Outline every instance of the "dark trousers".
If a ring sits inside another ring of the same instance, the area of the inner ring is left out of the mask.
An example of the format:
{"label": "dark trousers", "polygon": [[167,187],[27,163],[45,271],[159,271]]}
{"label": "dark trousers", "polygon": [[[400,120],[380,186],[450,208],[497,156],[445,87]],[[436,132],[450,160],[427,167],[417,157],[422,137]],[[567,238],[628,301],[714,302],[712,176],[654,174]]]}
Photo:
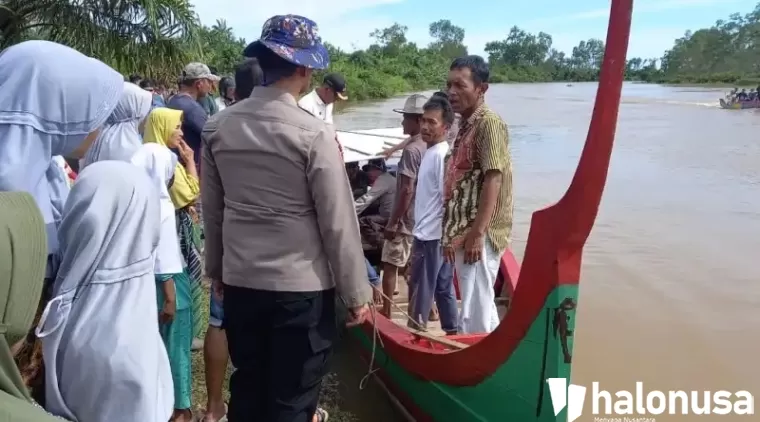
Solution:
{"label": "dark trousers", "polygon": [[413,313],[412,317],[426,327],[434,299],[437,304],[440,316],[441,328],[448,334],[455,334],[457,330],[457,305],[453,283],[453,265],[444,261],[440,240],[423,241],[415,238],[412,247],[410,287],[412,291],[409,307]]}
{"label": "dark trousers", "polygon": [[327,365],[337,333],[334,290],[311,292],[280,292],[256,290],[230,286],[225,286],[223,307],[224,311],[223,327],[226,332],[230,357],[235,370],[230,379],[230,398],[228,416],[229,422],[311,422],[318,403],[322,379],[328,370]]}

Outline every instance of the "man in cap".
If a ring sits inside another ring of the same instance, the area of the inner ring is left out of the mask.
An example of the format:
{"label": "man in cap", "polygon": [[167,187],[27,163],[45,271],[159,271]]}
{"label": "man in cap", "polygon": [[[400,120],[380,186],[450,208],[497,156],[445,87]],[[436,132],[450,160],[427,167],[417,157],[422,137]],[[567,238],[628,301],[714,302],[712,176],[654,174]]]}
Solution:
{"label": "man in cap", "polygon": [[[427,98],[420,94],[414,94],[406,99],[403,109],[394,109],[394,111],[403,115],[402,124],[404,134],[409,135],[410,139],[403,151],[398,166],[396,178],[396,194],[393,204],[393,210],[385,230],[385,240],[383,246],[381,259],[383,263],[383,290],[386,298],[393,297],[397,282],[397,274],[405,269],[410,259],[413,240],[412,230],[414,226],[413,208],[417,176],[422,157],[427,147],[420,135],[420,121]],[[384,299],[382,313],[389,318],[391,314],[391,305],[389,299]]]}
{"label": "man in cap", "polygon": [[396,193],[396,179],[388,172],[384,158],[370,160],[362,169],[367,176],[369,181],[368,191],[355,201],[355,207],[356,213],[359,218],[359,224],[363,242],[375,250],[381,250],[384,242],[384,230],[389,221],[393,210],[393,204]]}
{"label": "man in cap", "polygon": [[347,100],[346,85],[345,79],[342,75],[335,73],[330,73],[324,76],[322,85],[300,99],[298,105],[316,117],[328,123],[333,124],[333,111],[334,103],[339,100]]}
{"label": "man in cap", "polygon": [[212,74],[208,67],[201,63],[190,63],[185,67],[179,80],[179,92],[170,98],[166,105],[170,108],[183,111],[182,129],[185,140],[195,153],[196,166],[200,166],[201,133],[207,119],[207,114],[198,102],[200,98],[207,96],[213,88],[214,81],[218,81],[218,77]]}
{"label": "man in cap", "polygon": [[[454,122],[449,129],[446,136],[446,141],[451,148],[458,132],[460,116],[455,114],[455,118]],[[403,150],[411,139],[410,138],[392,147],[388,148],[383,151],[383,155],[386,159],[389,158],[399,150]],[[438,91],[432,94],[431,98],[439,97],[448,100],[448,94],[442,91]]]}
{"label": "man in cap", "polygon": [[347,305],[349,324],[361,324],[367,317],[371,295],[350,188],[335,139],[334,128],[298,107],[297,98],[309,89],[312,72],[329,66],[329,55],[318,34],[316,23],[300,15],[273,16],[264,25],[260,39],[245,48],[244,55],[257,58],[264,74],[264,84],[254,89],[249,99],[216,114],[205,127],[201,179],[205,229],[206,272],[215,287],[214,294],[223,296],[224,328],[234,372],[230,381],[229,422],[256,420],[275,422],[324,421],[328,415],[317,407],[321,383],[337,332],[335,295]]}
{"label": "man in cap", "polygon": [[212,85],[207,95],[198,98],[198,101],[204,110],[205,113],[210,117],[217,113],[220,109],[217,102],[217,98],[214,93],[218,91],[219,83],[222,80],[215,68],[209,66],[209,72],[216,78],[211,79]]}

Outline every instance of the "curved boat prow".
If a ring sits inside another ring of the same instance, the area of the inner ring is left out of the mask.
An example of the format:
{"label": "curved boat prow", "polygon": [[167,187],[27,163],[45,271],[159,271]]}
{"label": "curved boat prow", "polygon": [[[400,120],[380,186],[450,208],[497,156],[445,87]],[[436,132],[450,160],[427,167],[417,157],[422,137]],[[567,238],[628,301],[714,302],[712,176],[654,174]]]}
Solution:
{"label": "curved boat prow", "polygon": [[[555,204],[534,213],[519,278],[509,312],[497,330],[509,331],[511,339],[536,340],[543,342],[543,360],[541,371],[536,417],[549,414],[547,418],[554,420],[550,400],[546,400],[545,383],[546,378],[570,378],[573,346],[574,312],[577,306],[582,250],[594,224],[606,182],[614,139],[624,76],[632,13],[633,0],[613,0],[612,4],[604,57],[595,104],[587,138],[575,174],[564,196]],[[567,418],[562,411],[555,420]],[[537,324],[543,319],[546,324]]]}
{"label": "curved boat prow", "polygon": [[[448,339],[437,347],[419,341],[420,337],[383,317],[352,332],[371,356],[370,361],[379,363],[383,370],[378,374],[417,421],[453,422],[469,421],[498,422],[507,420],[543,422],[567,421],[566,409],[555,414],[548,392],[546,380],[550,378],[570,378],[573,348],[574,312],[577,306],[582,250],[594,224],[607,178],[618,115],[632,15],[633,0],[612,0],[605,51],[595,105],[588,135],[575,174],[564,196],[555,204],[533,214],[523,263],[517,280],[508,280],[515,288],[509,310],[495,331],[487,334]],[[517,262],[507,256],[502,262],[502,274],[516,275]]]}

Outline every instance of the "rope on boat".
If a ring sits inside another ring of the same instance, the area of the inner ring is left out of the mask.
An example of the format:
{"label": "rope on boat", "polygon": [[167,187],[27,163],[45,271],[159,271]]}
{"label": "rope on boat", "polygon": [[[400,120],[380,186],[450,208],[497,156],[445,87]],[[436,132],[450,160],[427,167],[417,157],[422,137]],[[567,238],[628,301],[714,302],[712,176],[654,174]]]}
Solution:
{"label": "rope on boat", "polygon": [[[380,367],[374,367],[377,350],[377,344],[380,343],[380,346],[384,348],[384,345],[382,339],[379,334],[379,329],[376,322],[377,309],[373,300],[370,306],[371,316],[373,328],[373,334],[371,354],[367,373],[360,381],[359,386],[359,390],[365,389],[368,381],[376,372],[380,370]],[[372,286],[373,289],[381,294],[383,298],[388,300],[393,307],[400,312],[410,321],[418,326],[421,331],[426,331],[426,328],[395,303],[393,299],[389,297],[379,288],[375,286]],[[398,280],[398,267],[396,267],[394,276],[396,281]]]}

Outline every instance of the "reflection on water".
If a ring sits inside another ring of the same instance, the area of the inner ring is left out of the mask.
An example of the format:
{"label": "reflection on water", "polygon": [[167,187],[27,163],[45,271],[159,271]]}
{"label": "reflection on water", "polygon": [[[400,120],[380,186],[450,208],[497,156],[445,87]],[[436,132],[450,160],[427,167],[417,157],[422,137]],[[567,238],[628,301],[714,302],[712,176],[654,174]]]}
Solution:
{"label": "reflection on water", "polygon": [[[572,380],[587,385],[597,380],[605,390],[633,389],[636,381],[644,381],[645,390],[745,389],[760,395],[760,368],[753,359],[760,351],[760,120],[760,112],[720,110],[716,103],[724,90],[627,84],[624,89],[615,148],[600,214],[585,251]],[[569,183],[587,132],[597,84],[496,84],[488,91],[487,102],[507,120],[510,130],[515,182],[515,229],[513,247],[518,256],[522,255],[532,212],[559,199]],[[349,130],[400,126],[400,116],[390,110],[403,104],[404,96],[385,101],[351,107],[335,119],[340,128]],[[686,416],[659,415],[658,421],[692,420]],[[710,421],[719,416],[701,416],[700,420]],[[720,421],[733,419],[722,415]]]}

